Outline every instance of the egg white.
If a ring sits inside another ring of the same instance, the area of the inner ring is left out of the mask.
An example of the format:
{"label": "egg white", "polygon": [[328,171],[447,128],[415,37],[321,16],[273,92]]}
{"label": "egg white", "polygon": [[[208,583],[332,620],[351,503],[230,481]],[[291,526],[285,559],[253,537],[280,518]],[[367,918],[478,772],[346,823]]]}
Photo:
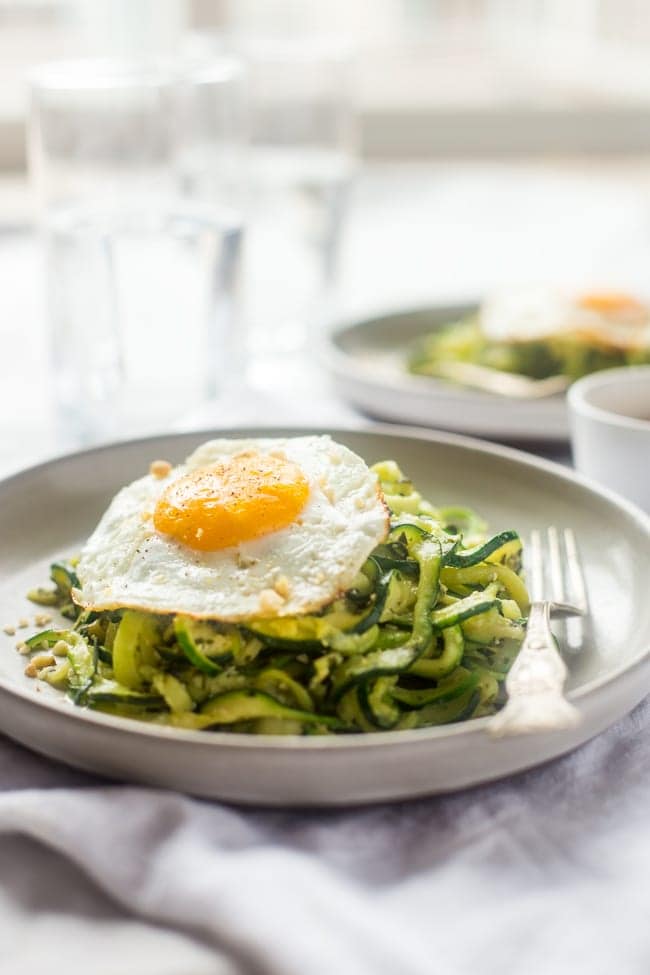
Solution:
{"label": "egg white", "polygon": [[542,340],[563,334],[574,334],[582,337],[587,344],[597,344],[615,349],[641,349],[650,348],[650,312],[638,321],[627,321],[624,315],[608,314],[581,306],[576,296],[556,290],[539,286],[508,290],[492,295],[483,302],[479,315],[481,329],[486,336],[495,341],[520,342]]}
{"label": "egg white", "polygon": [[[123,488],[115,497],[82,551],[77,568],[81,588],[73,593],[76,602],[84,608],[98,611],[125,607],[160,613],[180,613],[199,618],[234,622],[254,618],[268,618],[312,612],[328,604],[350,586],[370,552],[387,536],[389,516],[375,476],[360,457],[327,436],[307,436],[288,439],[213,440],[202,445],[181,465],[162,478],[149,474]],[[289,527],[226,549],[210,552],[196,551],[155,530],[152,517],[157,500],[171,482],[193,470],[213,466],[250,449],[263,455],[278,452],[299,466],[309,483],[309,498],[298,518]]]}
{"label": "egg white", "polygon": [[569,295],[540,286],[508,290],[494,294],[483,302],[480,312],[481,329],[487,337],[496,341],[529,341],[546,338],[574,327],[576,322],[576,306]]}

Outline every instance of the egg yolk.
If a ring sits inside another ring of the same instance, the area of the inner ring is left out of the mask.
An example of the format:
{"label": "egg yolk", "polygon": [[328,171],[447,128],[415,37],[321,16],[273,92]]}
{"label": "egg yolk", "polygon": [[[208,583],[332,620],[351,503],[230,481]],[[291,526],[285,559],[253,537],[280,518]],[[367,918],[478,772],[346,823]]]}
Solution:
{"label": "egg yolk", "polygon": [[647,315],[647,309],[643,304],[630,295],[620,292],[605,292],[589,292],[582,295],[578,298],[577,304],[586,310],[598,313],[605,316],[615,316],[619,315],[630,316]]}
{"label": "egg yolk", "polygon": [[153,518],[155,529],[196,550],[213,551],[232,546],[285,528],[292,524],[305,506],[309,493],[309,485],[300,468],[288,460],[268,455],[241,454],[213,467],[200,469],[184,475],[170,484],[158,499]]}

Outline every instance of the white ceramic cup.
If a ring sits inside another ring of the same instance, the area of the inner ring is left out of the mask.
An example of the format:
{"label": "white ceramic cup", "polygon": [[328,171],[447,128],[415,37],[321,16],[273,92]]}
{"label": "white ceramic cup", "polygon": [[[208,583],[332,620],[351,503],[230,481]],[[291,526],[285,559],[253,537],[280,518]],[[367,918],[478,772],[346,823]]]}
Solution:
{"label": "white ceramic cup", "polygon": [[623,495],[650,512],[650,365],[607,370],[587,376],[572,385],[568,393],[569,414],[575,466],[581,472]]}

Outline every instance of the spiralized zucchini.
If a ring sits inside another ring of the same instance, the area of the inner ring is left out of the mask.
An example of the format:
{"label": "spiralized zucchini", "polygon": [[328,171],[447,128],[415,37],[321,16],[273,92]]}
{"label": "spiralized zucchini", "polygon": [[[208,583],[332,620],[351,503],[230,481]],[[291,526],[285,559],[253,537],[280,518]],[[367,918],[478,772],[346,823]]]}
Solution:
{"label": "spiralized zucchini", "polygon": [[59,608],[74,620],[69,629],[43,631],[27,640],[31,652],[53,651],[56,662],[40,670],[38,678],[66,691],[77,705],[181,728],[223,730],[261,734],[316,734],[373,732],[440,725],[492,714],[504,702],[503,682],[523,637],[529,598],[521,576],[521,541],[514,530],[486,536],[485,525],[472,511],[458,507],[437,509],[425,500],[392,460],[374,465],[391,512],[390,533],[367,560],[349,591],[319,613],[233,625],[126,610],[94,613],[77,609],[71,599],[71,588],[77,584],[73,564],[58,563],[51,568],[55,589],[30,592],[31,600]]}
{"label": "spiralized zucchini", "polygon": [[412,373],[433,376],[438,376],[442,365],[451,362],[467,362],[536,379],[542,379],[561,374],[573,380],[599,370],[613,367],[650,362],[650,349],[629,349],[599,343],[594,339],[588,340],[578,332],[568,332],[534,340],[498,341],[489,338],[483,333],[477,318],[471,317],[452,323],[418,340],[408,354],[408,368]]}

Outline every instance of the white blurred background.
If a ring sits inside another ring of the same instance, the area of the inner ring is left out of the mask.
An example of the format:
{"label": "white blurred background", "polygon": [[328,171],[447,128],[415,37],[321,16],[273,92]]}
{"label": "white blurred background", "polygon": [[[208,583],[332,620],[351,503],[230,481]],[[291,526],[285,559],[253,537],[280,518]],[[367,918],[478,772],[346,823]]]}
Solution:
{"label": "white blurred background", "polygon": [[648,148],[650,8],[644,0],[0,0],[0,167],[20,166],[24,153],[21,129],[25,106],[24,73],[34,63],[55,57],[176,52],[192,32],[287,36],[297,34],[345,37],[358,51],[356,86],[362,121],[362,143],[365,156],[401,158],[445,152],[520,152],[545,150],[621,152]]}

